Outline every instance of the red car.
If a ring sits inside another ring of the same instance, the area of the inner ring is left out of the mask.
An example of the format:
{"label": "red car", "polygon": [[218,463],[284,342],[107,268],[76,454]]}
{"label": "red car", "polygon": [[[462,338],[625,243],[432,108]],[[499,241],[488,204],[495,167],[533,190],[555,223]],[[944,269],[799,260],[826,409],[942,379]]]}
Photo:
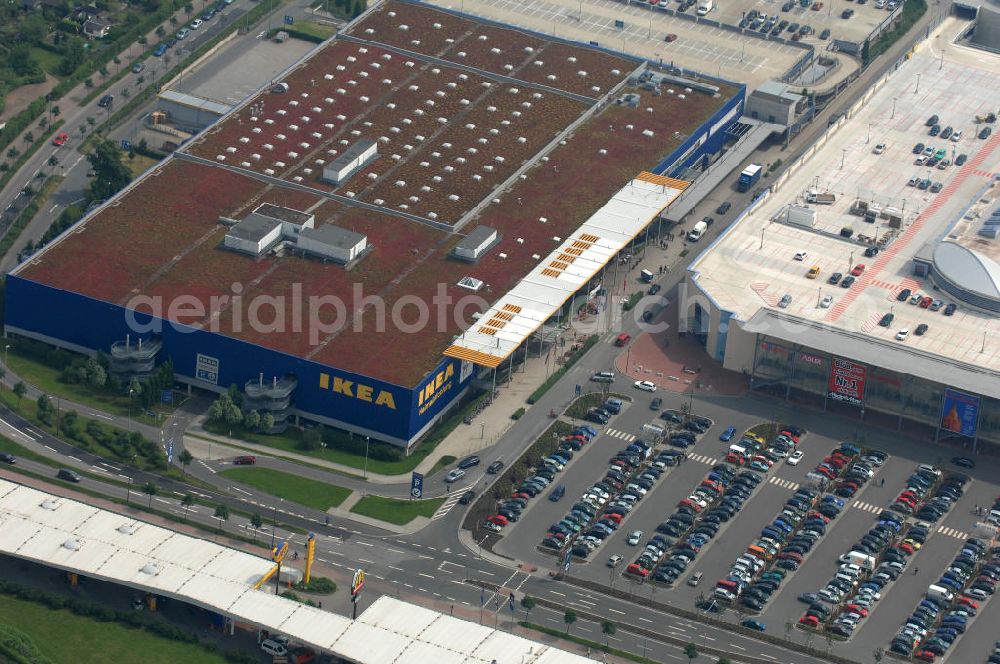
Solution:
{"label": "red car", "polygon": [[933,301],[933,298],[929,297],[930,296],[926,296],[920,301],[919,306],[921,308],[928,308]]}
{"label": "red car", "polygon": [[866,267],[865,264],[858,263],[851,271],[851,275],[857,277],[861,275],[864,271]]}
{"label": "red car", "polygon": [[673,33],[669,33],[665,38],[665,42],[670,43],[671,43],[677,40],[678,36],[677,35]]}
{"label": "red car", "polygon": [[613,521],[617,524],[620,524],[622,520],[622,515],[615,513],[605,513],[602,517],[602,519],[609,519]]}
{"label": "red car", "polygon": [[65,144],[68,140],[68,134],[64,133],[58,133],[53,139],[53,145],[57,146],[61,146]]}
{"label": "red car", "polygon": [[619,347],[623,347],[629,342],[631,338],[629,334],[625,333],[620,333],[617,337],[615,341],[615,345]]}
{"label": "red car", "polygon": [[800,618],[798,622],[809,627],[817,627],[819,624],[819,619],[815,616],[805,615]]}
{"label": "red car", "polygon": [[631,563],[626,569],[626,573],[635,575],[645,577],[649,574],[649,570],[642,567],[635,563]]}
{"label": "red car", "polygon": [[978,603],[966,597],[962,597],[957,600],[957,602],[964,605],[969,606],[974,609],[978,609],[979,607]]}
{"label": "red car", "polygon": [[508,519],[501,515],[493,515],[487,518],[487,522],[493,523],[500,526],[504,526],[508,525]]}
{"label": "red car", "polygon": [[914,657],[917,659],[927,662],[934,662],[936,657],[935,653],[927,650],[920,650]]}
{"label": "red car", "polygon": [[236,465],[254,465],[256,462],[256,457],[251,455],[246,455],[244,456],[239,456],[235,458],[233,463]]}
{"label": "red car", "polygon": [[855,613],[861,616],[862,618],[867,617],[869,611],[865,608],[855,604],[847,604],[844,608],[848,611]]}
{"label": "red car", "polygon": [[728,453],[724,459],[724,462],[739,466],[745,465],[746,461],[743,456],[732,453]]}

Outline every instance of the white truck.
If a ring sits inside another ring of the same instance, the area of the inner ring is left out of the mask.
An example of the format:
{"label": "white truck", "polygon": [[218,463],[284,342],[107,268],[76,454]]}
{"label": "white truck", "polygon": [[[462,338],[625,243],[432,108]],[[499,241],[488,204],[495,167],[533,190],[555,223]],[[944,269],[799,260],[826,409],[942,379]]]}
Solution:
{"label": "white truck", "polygon": [[698,221],[687,236],[688,240],[692,242],[697,242],[704,234],[707,231],[708,227],[707,223],[703,221]]}
{"label": "white truck", "polygon": [[698,3],[697,12],[697,16],[705,16],[714,9],[714,0],[702,0]]}
{"label": "white truck", "polygon": [[874,570],[877,562],[875,557],[859,551],[853,551],[853,550],[840,557],[840,562],[846,564],[854,564],[869,571]]}
{"label": "white truck", "polygon": [[954,594],[948,589],[942,586],[934,585],[929,585],[927,592],[927,597],[932,600],[944,603],[949,603],[954,599]]}
{"label": "white truck", "polygon": [[827,205],[831,205],[836,201],[836,197],[835,193],[829,192],[821,192],[815,189],[810,189],[807,193],[806,199],[808,203]]}

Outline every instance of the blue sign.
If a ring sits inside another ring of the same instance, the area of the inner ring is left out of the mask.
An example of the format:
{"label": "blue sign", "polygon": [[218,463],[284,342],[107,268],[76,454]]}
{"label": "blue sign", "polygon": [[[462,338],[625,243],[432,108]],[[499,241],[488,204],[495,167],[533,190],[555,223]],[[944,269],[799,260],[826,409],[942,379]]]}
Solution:
{"label": "blue sign", "polygon": [[162,391],[161,396],[161,403],[172,403],[173,399],[172,394],[172,389],[167,389]]}
{"label": "blue sign", "polygon": [[290,15],[284,15],[284,24],[289,25],[293,25],[294,23],[294,17]]}
{"label": "blue sign", "polygon": [[413,472],[411,476],[411,486],[410,493],[412,497],[418,499],[422,497],[422,492],[424,475],[416,472]]}
{"label": "blue sign", "polygon": [[975,437],[979,418],[980,397],[971,395],[948,388],[945,392],[941,423],[941,429],[971,438]]}

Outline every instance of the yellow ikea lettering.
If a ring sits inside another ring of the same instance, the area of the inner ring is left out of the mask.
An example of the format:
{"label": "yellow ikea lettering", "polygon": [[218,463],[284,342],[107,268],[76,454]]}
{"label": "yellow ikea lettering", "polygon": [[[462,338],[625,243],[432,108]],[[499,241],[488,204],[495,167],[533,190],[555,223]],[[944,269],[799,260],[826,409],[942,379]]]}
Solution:
{"label": "yellow ikea lettering", "polygon": [[329,390],[338,394],[395,410],[396,406],[395,399],[392,393],[386,390],[378,390],[377,395],[374,386],[362,384],[336,376],[331,376],[325,373],[319,373],[319,385],[322,390]]}
{"label": "yellow ikea lettering", "polygon": [[436,374],[420,391],[418,398],[418,405],[422,405],[433,397],[454,375],[454,364],[448,364],[446,369]]}

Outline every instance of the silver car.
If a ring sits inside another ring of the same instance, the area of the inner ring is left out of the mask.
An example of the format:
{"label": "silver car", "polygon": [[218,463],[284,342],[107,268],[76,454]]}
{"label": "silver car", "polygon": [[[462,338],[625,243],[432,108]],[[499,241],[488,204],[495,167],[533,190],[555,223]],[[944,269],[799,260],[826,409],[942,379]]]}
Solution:
{"label": "silver car", "polygon": [[792,300],[791,295],[786,293],[781,299],[777,305],[781,308],[787,308],[791,304]]}

